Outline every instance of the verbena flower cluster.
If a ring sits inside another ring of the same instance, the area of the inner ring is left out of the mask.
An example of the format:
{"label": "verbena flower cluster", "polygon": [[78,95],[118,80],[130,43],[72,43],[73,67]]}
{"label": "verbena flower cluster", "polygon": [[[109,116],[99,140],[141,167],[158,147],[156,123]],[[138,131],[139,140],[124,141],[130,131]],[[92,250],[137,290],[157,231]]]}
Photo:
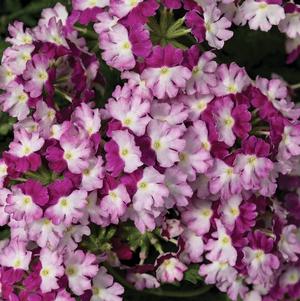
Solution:
{"label": "verbena flower cluster", "polygon": [[[214,1],[210,0],[106,0],[74,0],[71,14],[60,4],[44,10],[37,26],[26,30],[21,22],[16,22],[9,26],[10,37],[6,40],[12,45],[4,51],[0,69],[1,109],[16,119],[12,141],[0,160],[0,224],[2,231],[9,231],[9,238],[1,241],[0,262],[0,300],[63,301],[79,300],[120,301],[125,290],[111,275],[112,267],[121,269],[129,282],[138,290],[154,289],[165,283],[181,282],[191,266],[196,266],[204,282],[215,286],[233,300],[258,301],[283,300],[300,297],[300,122],[300,108],[293,103],[293,91],[285,81],[278,76],[251,79],[243,68],[234,63],[219,64],[214,49],[220,49],[233,35],[233,25],[247,25],[254,30],[269,31],[274,24],[287,36],[288,61],[292,62],[300,53],[300,5],[279,0]],[[120,70],[123,82],[101,108],[97,104],[95,88],[105,89],[105,74],[98,71],[105,63],[111,68]],[[90,32],[87,28],[93,28],[100,42],[93,52],[87,42]]]}

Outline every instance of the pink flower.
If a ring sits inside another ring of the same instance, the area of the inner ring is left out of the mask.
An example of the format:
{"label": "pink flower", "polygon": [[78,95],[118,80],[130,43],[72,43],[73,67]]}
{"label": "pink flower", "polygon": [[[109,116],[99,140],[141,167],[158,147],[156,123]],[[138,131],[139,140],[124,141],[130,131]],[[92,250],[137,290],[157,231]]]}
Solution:
{"label": "pink flower", "polygon": [[184,241],[184,250],[180,257],[185,263],[197,263],[202,261],[202,256],[204,252],[204,243],[202,237],[202,236],[197,235],[192,231],[188,229],[186,229],[182,235],[182,237]]}
{"label": "pink flower", "polygon": [[79,174],[89,167],[87,160],[89,157],[91,151],[88,139],[81,139],[71,134],[66,133],[66,134],[62,136],[60,140],[60,144],[63,150],[63,158],[67,164],[68,168],[72,173]]}
{"label": "pink flower", "polygon": [[74,112],[72,116],[72,118],[77,125],[86,131],[89,136],[91,136],[99,132],[101,126],[101,122],[100,113],[99,109],[91,109],[87,104],[83,103],[82,102],[81,106],[77,107]]}
{"label": "pink flower", "polygon": [[8,175],[8,167],[4,160],[2,159],[0,159],[0,189],[3,188],[3,184],[7,175]]}
{"label": "pink flower", "polygon": [[177,168],[173,167],[174,168],[168,168],[165,173],[165,177],[164,182],[165,186],[167,187],[169,191],[169,196],[165,199],[166,205],[165,203],[166,208],[171,208],[175,205],[179,207],[183,207],[188,205],[189,201],[189,198],[192,196],[193,192],[191,188],[187,183],[187,175],[186,175]]}
{"label": "pink flower", "polygon": [[180,281],[183,279],[184,273],[188,268],[181,262],[177,259],[173,257],[167,259],[166,258],[158,268],[156,272],[156,276],[159,281],[166,283],[172,283],[176,281]]}
{"label": "pink flower", "polygon": [[131,201],[131,200],[125,186],[122,183],[115,188],[108,191],[108,195],[107,195],[102,199],[100,203],[101,215],[109,219],[111,223],[116,224],[118,224],[119,220],[120,217],[123,216],[126,211],[127,207],[127,206]]}
{"label": "pink flower", "polygon": [[135,288],[140,291],[144,290],[146,288],[157,288],[161,285],[160,284],[155,277],[149,274],[143,273],[129,273],[127,276],[127,280],[132,283],[133,283]]}
{"label": "pink flower", "polygon": [[86,190],[87,191],[93,191],[93,190],[102,188],[103,183],[104,173],[103,160],[101,156],[100,156],[96,158],[91,158],[89,161],[89,165],[84,171],[83,169],[81,185],[82,189]]}
{"label": "pink flower", "polygon": [[27,67],[23,75],[24,79],[28,81],[26,82],[25,86],[25,90],[30,93],[30,96],[34,98],[38,97],[42,94],[43,88],[43,87],[46,83],[47,82],[49,77],[48,73],[49,61],[47,57],[42,55],[37,54],[33,56],[32,61],[28,62]]}
{"label": "pink flower", "polygon": [[95,190],[90,193],[89,194],[87,198],[87,204],[83,215],[80,221],[83,225],[89,224],[89,218],[91,222],[96,224],[98,225],[102,225],[103,223],[102,211],[99,205],[98,198],[97,190]]}
{"label": "pink flower", "polygon": [[56,204],[49,207],[45,212],[45,216],[52,220],[54,224],[58,224],[63,223],[67,226],[70,226],[73,222],[77,222],[83,215],[82,209],[86,206],[87,202],[87,192],[82,190],[74,190],[71,194],[62,196],[57,200]]}
{"label": "pink flower", "polygon": [[235,280],[237,275],[237,271],[226,262],[216,261],[213,262],[208,264],[201,264],[199,271],[200,276],[205,277],[205,283],[208,284],[222,283],[227,282],[227,281],[231,283]]}
{"label": "pink flower", "polygon": [[254,284],[263,285],[267,285],[275,271],[279,268],[280,264],[279,260],[277,256],[272,254],[273,244],[273,239],[268,237],[261,232],[257,230],[250,238],[250,247],[248,246],[244,247],[243,250],[244,256],[243,261],[246,265],[248,274],[248,279]]}
{"label": "pink flower", "polygon": [[216,232],[212,233],[212,237],[218,240],[210,239],[209,239],[207,245],[206,243],[205,249],[210,252],[206,254],[206,258],[212,262],[217,261],[225,263],[229,263],[232,266],[234,266],[236,262],[237,258],[237,252],[235,248],[233,247],[231,238],[227,233],[225,228],[222,224],[220,220],[215,220],[217,228]]}
{"label": "pink flower", "polygon": [[79,296],[83,294],[85,290],[91,289],[91,283],[90,279],[96,275],[98,271],[98,267],[95,263],[96,258],[94,254],[86,253],[80,250],[78,250],[73,253],[68,254],[65,258],[64,262],[65,268],[65,272],[68,278],[69,286],[72,291],[75,295]]}
{"label": "pink flower", "polygon": [[1,265],[7,267],[11,267],[16,270],[17,269],[28,270],[31,259],[32,252],[26,250],[26,244],[17,240],[11,240],[9,245],[4,248],[1,252],[0,257],[0,261]]}
{"label": "pink flower", "polygon": [[214,96],[209,94],[208,95],[204,95],[196,93],[197,94],[191,95],[183,95],[181,96],[181,100],[188,106],[189,110],[189,120],[194,121],[198,120],[201,115],[206,109],[209,103],[213,100]]}
{"label": "pink flower", "polygon": [[100,34],[99,39],[99,47],[103,50],[102,55],[103,59],[107,62],[107,64],[113,67],[122,71],[125,70],[129,70],[135,67],[135,61],[134,56],[132,50],[132,43],[130,42],[127,29],[121,24],[117,24],[108,32],[104,32]]}
{"label": "pink flower", "polygon": [[34,120],[38,122],[38,126],[40,131],[43,138],[48,138],[50,137],[51,127],[54,123],[56,120],[56,111],[48,106],[44,101],[39,101],[36,105],[36,110],[33,116],[34,116]]}
{"label": "pink flower", "polygon": [[0,191],[0,226],[3,226],[7,224],[9,220],[10,214],[9,214],[5,212],[5,208],[7,203],[7,198],[11,192],[7,189],[5,188],[1,188]]}
{"label": "pink flower", "polygon": [[[201,123],[200,127],[202,127],[203,132],[197,132],[197,128],[190,126],[187,130],[183,137],[185,140],[185,147],[182,152],[179,153],[179,160],[178,167],[183,173],[187,174],[189,181],[195,181],[197,173],[205,173],[209,168],[212,164],[212,159],[209,151],[206,147],[210,147],[210,143],[206,140],[201,141],[199,138],[199,134],[205,134],[205,130],[206,128],[204,123]],[[199,141],[198,144],[194,142]]]}
{"label": "pink flower", "polygon": [[42,147],[44,143],[44,139],[39,137],[39,133],[35,132],[33,133],[29,133],[25,130],[23,129],[19,129],[21,130],[15,131],[14,136],[15,140],[14,141],[10,143],[9,148],[10,148],[9,153],[19,158],[29,157],[32,154],[40,150]]}
{"label": "pink flower", "polygon": [[25,71],[27,62],[31,60],[31,55],[35,48],[34,45],[30,45],[28,44],[26,45],[14,46],[14,47],[6,49],[3,54],[3,61],[9,65],[9,66],[16,75],[20,75]]}
{"label": "pink flower", "polygon": [[188,64],[192,69],[192,74],[191,78],[187,81],[187,85],[186,89],[188,94],[191,95],[197,92],[203,94],[209,94],[212,87],[215,87],[217,83],[215,74],[217,67],[217,63],[213,60],[216,56],[215,54],[209,51],[205,52],[200,55],[197,47],[192,46],[190,50],[188,50],[187,55]]}
{"label": "pink flower", "polygon": [[279,250],[285,260],[294,262],[298,260],[298,254],[300,254],[300,237],[298,228],[294,225],[288,225],[283,228],[278,245]]}
{"label": "pink flower", "polygon": [[55,300],[56,301],[75,301],[75,298],[72,298],[70,294],[64,289],[62,290],[60,290],[57,294]]}
{"label": "pink flower", "polygon": [[102,13],[97,14],[97,20],[98,22],[94,24],[94,28],[95,32],[99,34],[99,35],[105,32],[111,31],[114,26],[118,23],[119,18],[110,14],[106,12],[102,12]]}
{"label": "pink flower", "polygon": [[133,72],[126,71],[121,74],[122,79],[127,79],[129,88],[132,90],[133,96],[137,96],[137,98],[145,99],[150,100],[152,99],[152,94],[150,90],[146,85],[144,80],[142,80],[140,74]]}
{"label": "pink flower", "polygon": [[[258,190],[262,193],[266,192],[267,195],[274,193],[277,185],[273,183],[273,179],[271,177],[271,171],[273,170],[274,166],[273,162],[268,158],[264,156],[268,156],[270,148],[268,144],[261,139],[252,136],[244,141],[242,146],[245,153],[238,154],[235,161],[235,171],[240,174],[241,183],[244,189],[249,190]],[[267,191],[263,190],[263,185],[271,186]],[[262,179],[270,179],[269,185],[267,182],[262,183]]]}
{"label": "pink flower", "polygon": [[130,99],[130,101],[124,98],[119,98],[118,100],[110,99],[108,104],[107,109],[110,115],[115,119],[121,122],[123,127],[130,129],[133,133],[139,136],[143,135],[145,133],[145,129],[151,118],[148,115],[150,108],[150,103],[147,101],[143,101],[140,97],[134,96]]}
{"label": "pink flower", "polygon": [[251,29],[255,30],[259,29],[263,31],[269,31],[273,25],[278,25],[281,20],[285,18],[284,10],[281,6],[277,4],[273,4],[266,1],[246,0],[242,5],[240,9],[243,17],[247,20]]}
{"label": "pink flower", "polygon": [[42,281],[40,287],[41,291],[44,293],[49,292],[51,291],[59,288],[59,286],[57,282],[58,278],[62,277],[64,273],[64,269],[62,265],[63,261],[63,259],[61,255],[54,251],[54,252],[46,248],[41,250],[40,257],[41,266],[40,275]]}
{"label": "pink flower", "polygon": [[16,21],[14,23],[9,25],[8,28],[11,38],[6,38],[6,41],[12,44],[13,45],[17,45],[32,44],[33,40],[33,37],[29,29],[26,29],[24,32],[24,25],[22,22]]}
{"label": "pink flower", "polygon": [[107,273],[107,272],[106,268],[102,267],[101,266],[96,277],[94,277],[93,281],[92,292],[93,294],[91,298],[91,301],[121,301],[123,297],[119,297],[124,293],[124,288],[118,283],[114,282],[113,277]]}
{"label": "pink flower", "polygon": [[219,159],[215,159],[213,167],[209,170],[208,174],[209,180],[209,189],[212,194],[220,193],[222,199],[228,199],[232,195],[239,193],[242,189],[241,186],[239,174],[235,172],[234,168],[228,165],[223,161]]}
{"label": "pink flower", "polygon": [[218,84],[214,89],[216,96],[221,96],[231,94],[241,93],[250,83],[250,80],[244,68],[239,67],[236,63],[232,63],[228,66],[225,64],[220,65],[217,70],[217,74]]}
{"label": "pink flower", "polygon": [[38,219],[42,216],[43,212],[39,205],[45,205],[48,201],[48,194],[46,189],[42,187],[40,183],[29,179],[26,183],[17,185],[12,187],[12,194],[9,195],[7,199],[7,205],[5,208],[5,212],[9,213],[13,219],[19,221],[24,218],[27,222],[31,222]]}
{"label": "pink flower", "polygon": [[162,48],[159,46],[154,47],[152,54],[146,61],[148,67],[142,72],[141,78],[146,81],[146,85],[152,90],[154,96],[160,99],[162,99],[167,96],[171,98],[176,96],[180,88],[184,88],[187,80],[191,77],[191,73],[188,68],[184,67],[180,65],[183,59],[183,55],[181,50],[175,48],[170,44],[164,48]]}
{"label": "pink flower", "polygon": [[213,4],[206,7],[204,11],[204,23],[206,31],[205,37],[208,42],[209,46],[219,49],[224,46],[224,41],[229,40],[233,36],[233,32],[227,29],[227,28],[231,27],[231,22],[226,18],[221,16],[221,12],[215,4]]}
{"label": "pink flower", "polygon": [[150,210],[154,207],[164,207],[164,198],[168,197],[169,193],[168,189],[164,186],[164,180],[165,176],[161,174],[156,170],[152,167],[147,167],[143,170],[143,174],[141,178],[137,183],[137,190],[133,197],[133,205],[135,210],[141,210],[143,209]]}
{"label": "pink flower", "polygon": [[166,121],[170,125],[172,126],[182,124],[187,118],[188,112],[184,104],[183,103],[175,102],[168,103],[166,102],[155,102],[151,104],[151,114],[152,118],[158,121]]}
{"label": "pink flower", "polygon": [[279,30],[284,33],[290,38],[293,39],[300,35],[300,17],[299,19],[300,6],[291,2],[285,7],[285,18],[279,22],[278,26]]}
{"label": "pink flower", "polygon": [[122,18],[125,16],[139,4],[142,0],[131,1],[129,0],[112,0],[111,3],[110,8],[110,12],[120,18]]}
{"label": "pink flower", "polygon": [[134,136],[129,133],[128,130],[118,131],[114,131],[112,134],[112,141],[111,141],[105,145],[105,149],[107,152],[106,156],[107,162],[107,170],[112,171],[112,175],[115,176],[119,174],[123,170],[128,173],[132,173],[134,171],[143,164],[140,159],[141,157],[141,153],[139,147],[135,143]]}
{"label": "pink flower", "polygon": [[62,225],[55,225],[50,219],[46,218],[42,218],[33,222],[29,225],[28,233],[30,240],[35,241],[38,245],[38,246],[42,248],[49,247],[49,248],[54,249],[58,246],[60,240],[63,236],[63,231],[65,230],[65,226],[61,224]]}
{"label": "pink flower", "polygon": [[2,89],[6,89],[9,84],[13,82],[16,78],[16,73],[15,75],[13,71],[7,64],[3,63],[4,64],[0,65],[0,88]]}
{"label": "pink flower", "polygon": [[296,156],[300,155],[300,125],[292,125],[290,126],[288,125],[284,127],[284,131],[282,135],[282,139],[279,145],[278,150],[278,156],[279,160],[283,160],[282,161],[290,159],[292,156]]}
{"label": "pink flower", "polygon": [[109,1],[107,0],[72,0],[72,5],[73,9],[83,11],[87,9],[88,9],[97,8],[95,7],[101,8],[105,7],[109,5]]}
{"label": "pink flower", "polygon": [[227,97],[216,100],[214,103],[213,113],[219,137],[219,141],[223,141],[225,143],[229,146],[233,146],[237,137],[243,138],[247,137],[251,129],[250,121],[251,119],[251,113],[247,109],[247,105],[238,105],[234,107],[234,102],[228,97]]}
{"label": "pink flower", "polygon": [[211,207],[212,205],[210,201],[204,200],[196,200],[189,204],[185,211],[183,211],[182,216],[182,222],[191,230],[197,235],[200,236],[205,234],[210,230],[211,224],[211,218],[213,215],[213,211]]}
{"label": "pink flower", "polygon": [[162,167],[171,167],[174,163],[179,161],[179,155],[178,157],[179,152],[183,151],[185,144],[184,140],[181,139],[183,134],[184,128],[180,126],[171,126],[166,122],[152,120],[149,124],[147,130],[148,135],[151,139],[151,148],[155,151],[157,159],[159,163]]}

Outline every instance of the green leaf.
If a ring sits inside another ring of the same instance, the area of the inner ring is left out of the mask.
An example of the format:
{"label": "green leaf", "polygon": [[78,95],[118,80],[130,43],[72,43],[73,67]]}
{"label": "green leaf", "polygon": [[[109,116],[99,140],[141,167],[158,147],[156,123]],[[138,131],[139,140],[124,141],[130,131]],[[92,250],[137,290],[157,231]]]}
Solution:
{"label": "green leaf", "polygon": [[194,284],[196,284],[200,282],[202,280],[198,272],[199,272],[199,265],[195,264],[193,266],[192,264],[186,272],[185,272],[184,276],[184,280],[185,280]]}

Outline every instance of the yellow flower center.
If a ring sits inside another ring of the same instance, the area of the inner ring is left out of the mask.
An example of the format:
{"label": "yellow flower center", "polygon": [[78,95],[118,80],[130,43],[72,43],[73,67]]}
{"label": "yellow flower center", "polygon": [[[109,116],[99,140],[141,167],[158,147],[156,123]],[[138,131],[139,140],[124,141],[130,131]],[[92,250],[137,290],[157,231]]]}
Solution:
{"label": "yellow flower center", "polygon": [[47,277],[50,273],[49,269],[45,268],[41,270],[41,275],[45,277]]}
{"label": "yellow flower center", "polygon": [[255,164],[257,159],[256,156],[251,156],[247,159],[247,163],[251,165],[254,165]]}
{"label": "yellow flower center", "polygon": [[64,198],[62,200],[61,198],[60,205],[63,207],[67,207],[69,202],[68,203],[68,199]]}
{"label": "yellow flower center", "polygon": [[131,44],[130,43],[126,41],[126,42],[123,43],[122,48],[128,50],[126,49],[131,49]]}
{"label": "yellow flower center", "polygon": [[123,150],[121,152],[122,156],[127,156],[129,154],[129,150],[127,148],[123,148],[125,149],[121,149]]}
{"label": "yellow flower center", "polygon": [[167,67],[162,67],[160,71],[160,72],[162,75],[166,75],[169,71],[169,68]]}
{"label": "yellow flower center", "polygon": [[144,189],[145,189],[149,186],[148,185],[147,183],[143,181],[143,183],[142,181],[139,185],[139,188]]}
{"label": "yellow flower center", "polygon": [[234,123],[234,119],[230,116],[228,116],[228,117],[224,119],[224,125],[230,127],[232,127]]}

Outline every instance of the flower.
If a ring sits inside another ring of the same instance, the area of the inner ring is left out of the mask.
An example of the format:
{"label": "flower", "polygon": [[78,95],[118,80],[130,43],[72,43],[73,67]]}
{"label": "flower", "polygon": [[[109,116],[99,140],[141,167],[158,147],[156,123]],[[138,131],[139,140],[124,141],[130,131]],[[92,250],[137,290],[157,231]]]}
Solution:
{"label": "flower", "polygon": [[187,80],[191,77],[191,73],[188,68],[184,67],[180,65],[183,59],[183,55],[181,50],[177,49],[170,45],[169,45],[164,48],[162,48],[159,46],[154,47],[151,56],[146,60],[147,68],[142,72],[141,77],[146,82],[146,86],[151,89],[153,95],[160,99],[162,99],[167,96],[171,98],[177,95],[179,89],[184,87]]}
{"label": "flower", "polygon": [[211,207],[211,202],[206,200],[196,200],[191,204],[189,204],[187,208],[183,211],[182,216],[182,220],[185,225],[196,234],[196,235],[201,236],[205,234],[210,230],[211,224],[211,219],[213,215],[213,211]]}
{"label": "flower", "polygon": [[87,202],[87,192],[83,190],[74,190],[71,194],[67,195],[63,195],[59,197],[55,204],[47,208],[45,212],[45,216],[50,219],[51,219],[54,224],[58,224],[63,223],[67,226],[70,226],[74,222],[78,221],[83,215],[83,211],[82,209],[86,206]]}
{"label": "flower", "polygon": [[101,215],[105,217],[110,219],[111,223],[117,224],[119,221],[119,217],[121,217],[126,212],[127,206],[131,201],[125,186],[121,183],[120,185],[113,189],[109,190],[107,195],[102,199],[100,203]]}
{"label": "flower", "polygon": [[7,204],[5,207],[5,212],[11,214],[12,218],[18,221],[25,219],[28,223],[38,219],[43,215],[43,211],[39,205],[40,204],[46,204],[48,200],[48,195],[47,190],[42,187],[39,183],[29,179],[26,183],[17,185],[12,187],[12,193],[8,196],[7,200]]}
{"label": "flower", "polygon": [[97,273],[99,269],[97,265],[95,265],[95,259],[96,259],[95,255],[89,253],[85,253],[80,250],[71,253],[67,255],[64,261],[65,267],[65,272],[68,278],[69,287],[75,295],[79,296],[83,294],[85,290],[91,289],[91,283],[90,278],[94,277]]}
{"label": "flower", "polygon": [[273,5],[272,1],[266,1],[246,0],[241,7],[241,11],[242,15],[248,22],[251,29],[255,30],[259,29],[263,31],[269,31],[273,25],[278,25],[283,18],[285,17],[284,10],[281,6],[275,3]]}
{"label": "flower", "polygon": [[17,240],[12,240],[9,245],[4,248],[1,252],[0,257],[0,262],[2,266],[8,267],[12,267],[13,269],[17,269],[28,270],[30,261],[31,260],[32,252],[26,250],[26,248],[25,243]]}
{"label": "flower", "polygon": [[108,32],[104,32],[100,34],[99,39],[99,47],[103,50],[102,55],[103,59],[107,62],[107,64],[113,67],[122,71],[127,70],[133,69],[135,65],[135,61],[134,56],[132,50],[132,43],[130,42],[127,29],[121,24],[117,24]]}
{"label": "flower", "polygon": [[221,17],[221,12],[216,5],[210,5],[205,8],[204,13],[204,24],[206,31],[205,38],[208,42],[210,46],[219,49],[223,47],[224,45],[224,41],[228,40],[233,36],[233,32],[227,29],[227,28],[231,27],[231,23],[227,18],[223,17]]}
{"label": "flower", "polygon": [[112,134],[112,141],[106,144],[105,149],[107,152],[106,158],[107,160],[107,170],[112,171],[112,175],[116,175],[120,173],[121,169],[128,173],[132,173],[134,171],[143,164],[140,159],[141,157],[141,152],[139,148],[135,143],[134,136],[129,133],[127,129],[122,131],[114,131]]}
{"label": "flower", "polygon": [[140,210],[144,209],[151,210],[152,207],[164,207],[164,198],[168,196],[170,191],[165,187],[164,182],[165,177],[152,167],[147,167],[143,170],[143,174],[140,180],[136,183],[137,190],[133,196],[133,206],[135,210]]}
{"label": "flower", "polygon": [[93,294],[91,300],[92,301],[121,301],[123,297],[119,297],[124,293],[124,288],[118,283],[114,283],[113,278],[112,276],[107,273],[107,269],[101,266],[97,274],[93,279],[93,285],[92,290]]}
{"label": "flower", "polygon": [[44,293],[49,292],[55,289],[59,289],[59,285],[57,283],[58,278],[62,277],[64,273],[64,269],[62,265],[63,259],[57,252],[53,252],[46,248],[41,250],[40,256],[41,266],[40,276],[42,280],[41,285],[41,291]]}
{"label": "flower", "polygon": [[185,143],[183,139],[179,139],[183,136],[183,128],[179,126],[170,126],[168,122],[163,122],[155,120],[151,120],[149,124],[147,129],[147,133],[151,139],[151,148],[155,151],[156,155],[158,161],[162,167],[171,167],[175,162],[179,161],[179,153],[184,149]]}
{"label": "flower", "polygon": [[142,98],[133,95],[130,102],[126,98],[122,98],[115,100],[111,98],[108,103],[107,108],[109,113],[114,119],[119,120],[124,128],[128,128],[135,134],[138,136],[144,135],[146,127],[150,120],[150,117],[146,114],[148,114],[150,109],[150,105],[148,101],[143,101]]}
{"label": "flower", "polygon": [[171,258],[165,259],[159,267],[157,268],[156,275],[159,280],[166,283],[171,283],[176,281],[180,281],[182,280],[184,275],[183,273],[187,270],[187,267],[176,258],[172,257]]}

